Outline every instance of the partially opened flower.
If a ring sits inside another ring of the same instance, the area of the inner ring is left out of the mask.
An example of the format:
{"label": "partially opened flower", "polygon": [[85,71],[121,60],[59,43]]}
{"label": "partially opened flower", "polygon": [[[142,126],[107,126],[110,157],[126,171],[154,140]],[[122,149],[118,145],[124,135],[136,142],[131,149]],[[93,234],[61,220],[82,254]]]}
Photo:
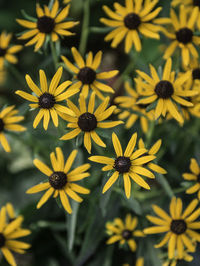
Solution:
{"label": "partially opened flower", "polygon": [[194,241],[200,242],[200,234],[195,230],[200,229],[200,222],[196,221],[200,215],[200,208],[195,210],[198,204],[198,200],[196,199],[191,202],[187,207],[183,213],[182,210],[182,199],[173,197],[170,204],[170,216],[162,209],[156,205],[152,205],[154,212],[160,217],[158,218],[147,214],[147,219],[155,225],[155,226],[144,229],[144,234],[151,234],[166,233],[164,237],[160,243],[154,246],[158,249],[166,244],[168,245],[168,259],[173,259],[177,251],[177,259],[182,259],[184,255],[184,248],[186,247],[188,250],[188,252],[195,252],[195,246]]}
{"label": "partially opened flower", "polygon": [[16,64],[18,61],[17,56],[16,58],[15,53],[19,52],[24,47],[21,45],[16,45],[10,46],[10,42],[12,37],[12,34],[4,32],[3,31],[0,35],[0,71],[2,71],[4,67],[6,61],[12,64]]}
{"label": "partially opened flower", "polygon": [[117,135],[113,132],[112,136],[112,140],[116,155],[115,159],[113,158],[102,156],[90,156],[88,160],[107,165],[102,168],[102,171],[112,171],[112,173],[105,185],[104,185],[102,193],[104,193],[115,183],[119,176],[123,175],[125,193],[127,198],[130,198],[131,192],[131,182],[130,178],[140,186],[146,189],[150,189],[150,187],[144,179],[140,175],[150,178],[155,178],[154,174],[150,171],[143,165],[155,159],[155,155],[144,155],[148,151],[145,149],[140,149],[134,150],[136,143],[137,137],[137,133],[134,133],[129,141],[127,146],[125,152],[123,153],[121,145]]}
{"label": "partially opened flower", "polygon": [[143,237],[144,235],[142,231],[138,230],[136,230],[137,224],[138,226],[138,221],[137,217],[132,217],[131,214],[127,214],[124,222],[121,218],[115,218],[113,222],[108,222],[106,225],[107,234],[111,237],[107,240],[106,244],[112,244],[119,241],[120,245],[124,245],[127,243],[132,252],[136,252],[137,246],[136,242],[134,238],[137,237]]}
{"label": "partially opened flower", "polygon": [[18,217],[13,221],[7,224],[6,219],[6,208],[2,207],[0,211],[0,249],[3,255],[7,261],[11,266],[17,266],[15,259],[12,253],[10,252],[12,251],[16,253],[23,254],[25,253],[26,249],[30,248],[30,244],[28,244],[24,242],[16,240],[17,239],[28,235],[32,232],[30,230],[21,228],[21,225],[23,221],[23,217],[21,216]]}
{"label": "partially opened flower", "polygon": [[124,86],[127,94],[126,96],[119,96],[114,99],[114,103],[118,104],[118,111],[121,111],[118,115],[119,119],[123,119],[121,120],[127,119],[125,126],[128,129],[132,127],[138,119],[140,121],[140,125],[143,132],[147,133],[149,126],[149,122],[150,120],[154,120],[154,116],[152,111],[146,113],[146,109],[147,105],[143,104],[136,104],[136,103],[140,96],[138,92],[138,87],[136,83],[136,90],[135,90],[130,86],[129,82],[125,82]]}
{"label": "partially opened flower", "polygon": [[92,146],[91,139],[98,145],[102,147],[106,147],[106,145],[99,136],[96,131],[99,128],[111,128],[123,123],[122,121],[102,122],[105,120],[110,116],[111,116],[116,107],[117,106],[110,106],[108,109],[107,107],[109,103],[109,97],[105,98],[105,100],[99,105],[94,112],[95,102],[95,93],[93,92],[89,100],[88,107],[86,107],[86,101],[83,95],[84,94],[80,94],[79,102],[80,110],[69,100],[67,101],[69,109],[73,111],[73,115],[64,115],[63,118],[69,122],[67,125],[68,128],[73,128],[73,130],[69,132],[60,138],[62,140],[68,140],[74,138],[81,133],[85,134],[84,135],[84,145],[88,152],[91,153],[91,148]]}
{"label": "partially opened flower", "polygon": [[39,71],[40,79],[40,88],[35,84],[29,75],[26,75],[26,81],[29,87],[34,94],[30,94],[20,90],[18,90],[14,93],[19,94],[22,98],[35,103],[29,104],[30,107],[36,109],[38,107],[39,111],[33,122],[33,127],[36,128],[43,117],[43,126],[45,130],[47,130],[50,118],[50,114],[51,115],[53,122],[56,127],[58,126],[58,114],[63,113],[74,115],[70,109],[63,105],[57,103],[65,100],[80,91],[76,88],[70,90],[64,91],[71,83],[71,81],[66,81],[62,83],[58,86],[62,75],[63,69],[64,68],[60,67],[55,74],[52,79],[50,83],[49,88],[48,86],[46,76],[44,71],[42,70]]}
{"label": "partially opened flower", "polygon": [[14,110],[15,106],[13,106],[15,105],[4,108],[0,113],[0,142],[6,152],[10,152],[11,150],[10,146],[4,134],[8,132],[6,131],[22,132],[26,130],[26,128],[17,123],[23,120],[24,120],[24,116],[19,116],[17,115],[19,111],[15,109]]}
{"label": "partially opened flower", "polygon": [[195,46],[199,46],[200,42],[200,37],[194,35],[195,25],[198,15],[199,11],[198,6],[194,8],[191,13],[187,13],[187,7],[183,7],[185,6],[181,4],[179,14],[179,19],[177,16],[174,10],[172,8],[170,14],[172,26],[173,26],[172,30],[168,29],[163,31],[166,36],[171,39],[171,43],[166,50],[163,57],[167,59],[172,56],[172,55],[177,47],[181,49],[181,54],[183,65],[189,65],[189,63],[191,59],[191,57],[196,58],[200,57],[199,56],[198,52]]}
{"label": "partially opened flower", "polygon": [[48,181],[37,185],[32,187],[33,188],[28,189],[26,193],[31,194],[36,193],[47,190],[46,191],[37,204],[37,208],[39,208],[46,203],[48,199],[52,196],[55,198],[59,196],[62,204],[64,208],[67,212],[71,214],[72,212],[71,206],[69,201],[68,196],[74,200],[81,203],[83,199],[76,193],[86,194],[90,193],[90,190],[83,187],[73,182],[81,180],[91,175],[86,171],[90,168],[90,164],[85,164],[81,165],[70,171],[71,168],[77,155],[78,150],[73,150],[64,164],[64,157],[61,148],[56,147],[56,153],[54,152],[51,153],[50,156],[52,167],[52,169],[48,167],[48,166],[38,159],[33,160],[35,166],[44,174],[48,177]]}
{"label": "partially opened flower", "polygon": [[199,0],[172,0],[171,5],[174,7],[178,5],[184,5],[186,7],[188,12],[192,12],[192,10],[196,7],[198,7],[199,9],[198,16],[196,20],[197,25],[198,29],[200,29],[200,4]]}
{"label": "partially opened flower", "polygon": [[37,2],[36,7],[37,18],[35,22],[21,19],[17,19],[17,22],[24,27],[30,29],[21,35],[19,38],[20,40],[32,39],[26,43],[26,46],[35,45],[35,51],[37,51],[41,48],[45,41],[48,35],[50,36],[52,41],[55,42],[59,39],[59,35],[62,36],[70,36],[75,34],[71,32],[69,30],[80,22],[69,21],[65,21],[68,15],[69,11],[70,5],[68,5],[59,11],[59,1],[55,0],[51,10],[45,5],[43,10]]}
{"label": "partially opened flower", "polygon": [[120,5],[118,2],[114,2],[114,7],[115,11],[112,11],[108,6],[103,6],[104,11],[111,19],[101,18],[100,21],[107,26],[114,28],[105,38],[105,41],[111,41],[112,39],[111,47],[116,48],[123,39],[125,39],[125,52],[129,53],[133,45],[138,53],[142,50],[142,47],[139,33],[149,38],[159,39],[160,37],[158,33],[160,26],[156,25],[153,20],[157,17],[160,12],[162,8],[160,7],[153,9],[158,2],[158,0],[125,0],[125,6]]}
{"label": "partially opened flower", "polygon": [[68,69],[73,73],[74,73],[74,82],[71,87],[72,88],[76,88],[80,89],[83,94],[85,98],[87,98],[89,90],[91,89],[96,93],[99,98],[103,99],[105,98],[101,92],[100,91],[108,93],[114,93],[114,90],[108,85],[101,81],[112,78],[117,75],[119,71],[117,70],[113,70],[105,72],[102,72],[98,73],[98,69],[101,63],[102,56],[102,52],[100,51],[93,57],[93,53],[91,52],[88,53],[88,56],[85,61],[84,61],[82,57],[75,47],[72,47],[71,49],[73,57],[75,61],[76,65],[73,65],[66,57],[62,56],[61,57],[65,64]]}
{"label": "partially opened flower", "polygon": [[192,194],[197,192],[198,198],[200,201],[200,168],[198,164],[196,159],[192,158],[190,163],[190,167],[191,173],[185,173],[182,175],[185,180],[191,181],[192,185],[192,186],[187,189],[186,192],[188,194]]}
{"label": "partially opened flower", "polygon": [[[160,138],[156,143],[155,142],[149,150],[148,150],[146,154],[150,155],[154,155],[155,155],[155,157],[158,152],[161,146],[162,141]],[[161,174],[165,174],[167,173],[165,169],[164,169],[158,165],[152,162],[150,162],[146,164],[147,167],[153,171]],[[139,150],[140,149],[146,148],[143,140],[141,138],[138,143]]]}
{"label": "partially opened flower", "polygon": [[199,93],[193,90],[182,90],[183,83],[187,80],[191,73],[187,72],[183,76],[175,78],[175,74],[172,70],[172,61],[170,57],[166,62],[164,68],[161,79],[159,76],[155,68],[151,65],[150,66],[151,77],[144,72],[137,70],[138,75],[145,81],[141,81],[136,78],[135,80],[143,90],[140,91],[141,96],[147,96],[141,99],[136,103],[141,104],[150,104],[156,102],[155,113],[155,119],[157,119],[162,115],[164,118],[168,112],[175,119],[181,123],[184,122],[183,118],[177,107],[177,103],[189,107],[194,105],[189,101],[188,101],[186,97],[190,97]]}

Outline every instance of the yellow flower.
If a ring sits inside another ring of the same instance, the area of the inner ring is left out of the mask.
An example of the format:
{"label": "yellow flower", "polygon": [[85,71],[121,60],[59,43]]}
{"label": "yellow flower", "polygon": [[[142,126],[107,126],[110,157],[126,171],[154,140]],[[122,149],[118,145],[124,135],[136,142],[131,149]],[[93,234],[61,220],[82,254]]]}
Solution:
{"label": "yellow flower", "polygon": [[38,51],[44,43],[46,39],[46,37],[50,35],[52,41],[55,42],[59,39],[58,35],[63,36],[70,36],[75,34],[71,32],[68,30],[78,24],[80,23],[71,21],[63,22],[67,17],[69,12],[70,5],[65,6],[60,12],[59,9],[59,1],[55,0],[51,10],[45,5],[43,10],[37,2],[36,7],[37,19],[35,22],[21,19],[17,19],[17,22],[24,27],[29,29],[28,31],[22,34],[19,38],[19,39],[24,40],[31,38],[33,38],[31,40],[26,43],[26,46],[34,45],[35,43],[35,51]]}
{"label": "yellow flower", "polygon": [[11,252],[12,251],[20,254],[24,254],[26,249],[30,248],[30,245],[24,242],[19,241],[14,239],[17,239],[28,235],[32,232],[31,231],[27,229],[22,229],[21,226],[23,219],[22,215],[16,218],[16,219],[8,224],[6,222],[6,208],[2,207],[0,211],[0,249],[3,254],[3,255],[10,265],[15,266],[17,265],[15,261],[14,257]]}
{"label": "yellow flower", "polygon": [[129,141],[129,142],[124,153],[123,153],[121,145],[117,136],[114,132],[112,135],[112,140],[116,155],[115,159],[109,157],[101,156],[93,156],[89,157],[89,160],[103,164],[107,164],[102,169],[102,171],[110,171],[110,170],[114,171],[104,186],[102,193],[105,193],[116,181],[121,174],[124,180],[124,186],[126,197],[130,199],[131,191],[131,183],[130,178],[140,186],[146,189],[150,189],[150,186],[144,180],[140,175],[145,176],[149,178],[155,178],[154,174],[144,167],[143,165],[157,158],[153,155],[143,155],[148,151],[145,149],[139,149],[135,151],[134,150],[136,143],[137,137],[137,133],[134,133]]}
{"label": "yellow flower", "polygon": [[69,108],[73,111],[73,115],[65,115],[61,117],[69,122],[67,125],[68,128],[74,128],[72,131],[66,134],[59,139],[64,140],[68,140],[74,138],[82,132],[83,132],[84,136],[84,145],[88,152],[91,153],[91,146],[92,148],[91,137],[94,142],[98,145],[102,147],[106,147],[106,145],[101,139],[95,131],[99,128],[111,128],[123,123],[122,121],[102,122],[110,116],[113,112],[116,106],[111,106],[107,109],[106,109],[109,103],[109,97],[105,98],[105,99],[97,108],[94,112],[95,102],[95,93],[93,92],[89,100],[88,107],[86,107],[86,101],[83,95],[84,94],[80,94],[79,102],[80,110],[69,100],[67,102]]}
{"label": "yellow flower", "polygon": [[153,205],[153,209],[155,213],[160,217],[158,218],[147,214],[147,219],[157,226],[150,227],[143,230],[145,234],[154,234],[167,232],[165,236],[159,244],[155,245],[156,248],[159,248],[163,246],[168,243],[168,258],[173,259],[176,251],[179,259],[182,259],[184,255],[184,247],[188,248],[188,252],[195,252],[195,246],[194,241],[200,241],[200,234],[196,232],[196,229],[200,229],[200,221],[195,221],[200,215],[200,208],[194,211],[198,204],[198,200],[193,200],[187,207],[182,214],[182,199],[173,197],[170,204],[170,217],[166,212],[156,205]]}
{"label": "yellow flower", "polygon": [[119,96],[114,99],[114,102],[119,105],[118,107],[118,111],[123,111],[118,115],[119,119],[127,119],[125,126],[128,129],[132,127],[138,119],[140,120],[140,124],[143,132],[147,134],[149,120],[153,120],[153,115],[152,111],[146,113],[146,109],[147,105],[140,104],[136,104],[137,100],[138,100],[140,95],[139,96],[138,87],[136,83],[136,90],[135,90],[130,86],[129,82],[125,82],[125,89],[128,95],[126,96]]}
{"label": "yellow flower", "polygon": [[19,61],[18,60],[14,54],[20,51],[23,47],[22,45],[15,45],[10,47],[10,41],[12,37],[12,34],[7,34],[6,32],[2,32],[0,35],[0,71],[3,70],[4,65],[5,61],[8,61],[10,63],[15,64]]}
{"label": "yellow flower", "polygon": [[200,168],[197,162],[194,158],[192,158],[190,164],[190,169],[192,173],[185,173],[182,175],[184,179],[189,181],[193,181],[194,183],[191,187],[186,190],[187,195],[188,194],[192,194],[198,192],[198,198],[200,201]]}
{"label": "yellow flower", "polygon": [[169,111],[172,117],[181,123],[185,122],[184,121],[182,116],[179,112],[176,103],[178,103],[184,106],[193,106],[193,104],[182,97],[188,97],[196,95],[199,92],[192,90],[183,90],[182,87],[183,83],[186,81],[190,74],[188,71],[186,74],[180,77],[175,78],[175,72],[171,72],[172,65],[172,61],[170,57],[166,62],[161,79],[157,73],[156,69],[151,65],[150,66],[151,76],[149,76],[145,73],[141,71],[137,70],[137,72],[141,78],[145,80],[145,82],[141,82],[139,79],[135,79],[135,80],[143,90],[140,91],[141,96],[147,96],[136,103],[139,104],[148,104],[156,102],[155,113],[155,119],[158,119],[162,115],[164,118]]}
{"label": "yellow flower", "polygon": [[81,180],[91,175],[86,171],[90,168],[90,164],[84,164],[70,171],[70,169],[76,157],[78,150],[73,150],[64,164],[64,157],[61,148],[56,147],[56,153],[52,152],[50,155],[51,162],[53,170],[52,170],[45,164],[41,161],[37,159],[33,160],[34,165],[44,174],[48,177],[48,181],[44,183],[41,183],[27,190],[26,193],[31,194],[40,192],[46,190],[46,191],[38,203],[36,208],[40,208],[53,194],[54,199],[59,196],[62,204],[64,208],[67,212],[71,214],[72,212],[71,206],[69,201],[68,196],[74,200],[81,203],[83,199],[76,193],[86,194],[90,193],[90,190],[83,187],[73,182]]}
{"label": "yellow flower", "polygon": [[58,86],[62,75],[63,69],[61,66],[54,75],[48,88],[46,76],[44,71],[42,70],[39,71],[40,79],[40,83],[41,89],[35,84],[29,75],[26,75],[26,81],[28,85],[31,90],[35,95],[30,94],[20,90],[14,92],[19,95],[23,98],[34,103],[28,105],[32,108],[39,108],[39,111],[33,122],[33,126],[35,129],[43,117],[43,126],[45,130],[47,130],[50,118],[50,114],[51,115],[53,122],[56,128],[58,125],[58,117],[61,113],[72,114],[72,111],[66,107],[62,105],[58,104],[58,102],[65,100],[75,94],[80,90],[76,89],[64,91],[71,83],[71,81],[66,81]]}
{"label": "yellow flower", "polygon": [[197,26],[199,30],[200,28],[200,4],[199,0],[173,0],[171,4],[171,5],[175,7],[175,6],[183,4],[187,9],[188,12],[190,12],[195,8],[193,7],[198,7],[199,10],[197,19],[196,20]]}
{"label": "yellow flower", "polygon": [[100,21],[107,26],[115,28],[105,37],[105,41],[109,41],[112,40],[111,47],[116,48],[121,41],[125,38],[125,52],[129,53],[133,44],[137,52],[140,52],[142,49],[141,41],[139,36],[139,32],[146,37],[150,38],[159,39],[160,37],[158,33],[160,26],[154,24],[154,20],[158,15],[162,8],[159,7],[153,10],[155,6],[158,2],[158,0],[145,0],[143,4],[143,0],[125,0],[125,7],[116,2],[114,4],[115,11],[112,11],[108,6],[103,6],[105,13],[112,19],[101,18]]}
{"label": "yellow flower", "polygon": [[98,73],[97,70],[99,67],[101,63],[102,56],[102,52],[100,51],[93,57],[93,53],[89,52],[88,56],[85,62],[84,61],[82,57],[75,47],[71,47],[71,51],[74,59],[76,63],[76,66],[71,63],[66,57],[62,56],[61,57],[67,67],[70,71],[74,73],[74,75],[75,83],[69,88],[75,88],[82,89],[82,92],[85,98],[87,98],[89,89],[91,89],[96,93],[99,98],[104,99],[104,97],[100,91],[111,93],[114,93],[114,90],[109,86],[101,82],[101,80],[108,79],[112,78],[117,75],[119,71],[118,70],[114,70],[106,72],[102,72]]}
{"label": "yellow flower", "polygon": [[[146,164],[147,167],[153,171],[161,174],[165,174],[167,173],[165,169],[164,169],[158,165],[154,163],[150,162]],[[161,140],[160,138],[147,152],[146,154],[149,155],[156,155],[156,152],[157,154],[161,146],[162,141]],[[142,139],[140,139],[138,145],[139,143],[138,147],[139,149],[143,149],[146,148],[144,143]]]}
{"label": "yellow flower", "polygon": [[0,142],[6,152],[10,152],[11,150],[10,146],[5,136],[5,132],[8,130],[9,131],[22,132],[26,130],[26,128],[22,126],[17,124],[19,122],[25,119],[24,118],[23,116],[15,116],[17,115],[19,111],[13,108],[16,106],[13,106],[15,105],[4,108],[0,113]]}
{"label": "yellow flower", "polygon": [[135,230],[138,224],[138,220],[137,217],[132,217],[131,214],[127,214],[124,222],[119,218],[115,218],[113,222],[108,222],[106,225],[107,234],[111,237],[107,240],[106,244],[112,244],[119,241],[120,243],[120,245],[125,245],[123,244],[127,243],[132,252],[136,251],[137,245],[134,239],[134,237],[142,237],[144,236],[143,232],[139,230]]}
{"label": "yellow flower", "polygon": [[165,30],[163,31],[166,36],[172,40],[172,43],[169,45],[164,54],[164,59],[168,59],[174,52],[178,46],[181,50],[182,59],[183,65],[189,65],[191,55],[194,58],[198,58],[199,56],[197,51],[194,45],[195,45],[199,46],[200,42],[200,37],[195,36],[194,33],[194,28],[197,17],[199,12],[198,7],[195,7],[189,15],[188,14],[185,7],[181,4],[179,14],[179,20],[174,10],[172,8],[170,13],[171,21],[173,29],[171,30]]}

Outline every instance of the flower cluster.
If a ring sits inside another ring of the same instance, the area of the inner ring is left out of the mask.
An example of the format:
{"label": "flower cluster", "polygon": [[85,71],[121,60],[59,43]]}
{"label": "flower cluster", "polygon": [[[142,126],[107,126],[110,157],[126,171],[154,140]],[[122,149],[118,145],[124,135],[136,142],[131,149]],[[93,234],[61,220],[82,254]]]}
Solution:
{"label": "flower cluster", "polygon": [[[16,19],[17,23],[27,29],[18,35],[19,44],[10,46],[12,34],[4,31],[0,34],[0,84],[4,82],[4,74],[10,70],[16,76],[21,77],[18,69],[11,65],[19,63],[15,54],[22,50],[24,40],[28,40],[23,46],[34,46],[33,56],[47,56],[50,50],[52,55],[40,66],[35,66],[39,76],[38,81],[32,73],[24,74],[21,88],[16,88],[12,96],[24,104],[17,110],[14,105],[7,105],[3,98],[0,114],[0,144],[7,153],[11,151],[7,138],[7,132],[12,144],[12,131],[20,133],[27,130],[27,136],[34,139],[37,133],[38,147],[30,147],[32,164],[47,178],[39,184],[31,180],[32,187],[27,189],[26,194],[44,193],[35,207],[39,209],[52,197],[63,207],[67,218],[67,229],[71,230],[69,234],[69,252],[74,244],[80,245],[82,236],[74,242],[77,218],[79,209],[74,202],[80,203],[84,200],[79,194],[88,195],[80,209],[88,208],[91,214],[95,209],[105,209],[109,203],[113,201],[113,209],[111,213],[102,212],[102,220],[108,237],[106,244],[110,245],[119,242],[119,248],[134,254],[141,242],[149,241],[148,235],[165,233],[164,237],[154,247],[160,249],[161,259],[166,260],[163,265],[175,265],[179,260],[191,261],[197,245],[200,240],[200,209],[199,205],[200,195],[200,167],[197,159],[192,158],[189,166],[191,173],[181,173],[184,181],[181,188],[173,189],[169,186],[177,181],[173,175],[173,166],[168,164],[176,147],[175,139],[185,133],[180,127],[188,126],[187,134],[193,126],[195,137],[199,128],[198,118],[200,118],[200,65],[199,56],[200,4],[189,0],[181,1],[177,0],[169,1],[170,12],[164,10],[165,16],[161,16],[163,9],[158,0],[125,0],[123,5],[117,2],[113,2],[113,9],[105,5],[101,7],[109,18],[97,18],[105,27],[89,27],[90,18],[86,8],[91,8],[89,0],[83,1],[83,22],[76,21],[69,16],[72,0],[54,0],[43,7],[36,3],[36,18],[23,13],[25,19]],[[23,216],[17,216],[12,205],[8,203],[0,209],[0,248],[9,265],[17,265],[11,251],[22,254],[31,246],[15,239],[29,235],[31,230],[22,229]],[[87,42],[92,32],[108,34],[103,38],[107,42],[111,41],[111,47],[125,55],[122,65],[115,64],[109,56],[110,66],[106,60],[106,53],[95,46],[87,52]],[[71,28],[82,24],[79,49],[73,42],[66,45],[65,40],[75,35],[79,39],[79,32],[71,32]],[[157,199],[162,205],[163,190],[170,197],[169,212],[155,204]],[[176,197],[177,191],[195,195],[185,207],[184,198]],[[140,250],[134,258],[137,266],[145,265],[145,256]],[[183,163],[180,158],[189,148],[192,141],[188,140],[178,158],[177,166]],[[94,227],[95,219],[89,217],[92,221],[86,234],[83,246],[89,238]],[[150,55],[152,50],[158,50],[159,58],[145,60],[147,50]],[[40,133],[50,143],[44,150]],[[31,126],[25,121],[27,128],[18,124],[25,119],[31,120]],[[84,258],[81,262],[77,260],[74,265],[81,265],[89,262]],[[94,163],[103,164],[102,172]],[[149,215],[151,205],[156,216]],[[51,167],[46,162],[49,152]],[[151,227],[146,227],[149,221],[155,225]],[[167,247],[168,252],[166,257],[163,250]],[[81,235],[85,229],[84,225],[80,230]],[[168,134],[172,141],[169,147]],[[127,57],[129,62],[123,69]],[[29,144],[29,137],[23,142]],[[81,220],[86,217],[81,213]],[[29,104],[23,103],[24,98]],[[161,160],[165,154],[165,160]]]}

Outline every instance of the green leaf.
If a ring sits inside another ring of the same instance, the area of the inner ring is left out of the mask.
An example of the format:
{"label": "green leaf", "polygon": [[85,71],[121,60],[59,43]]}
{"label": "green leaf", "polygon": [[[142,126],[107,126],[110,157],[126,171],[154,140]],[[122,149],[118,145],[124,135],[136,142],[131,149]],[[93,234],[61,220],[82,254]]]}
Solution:
{"label": "green leaf", "polygon": [[69,251],[72,251],[74,243],[75,237],[75,232],[77,220],[77,217],[80,204],[74,201],[72,203],[72,207],[73,211],[71,215],[68,215],[67,223],[68,233],[68,247]]}
{"label": "green leaf", "polygon": [[169,184],[166,178],[161,174],[157,174],[157,178],[156,179],[160,184],[163,188],[166,193],[170,198],[174,196],[174,193]]}
{"label": "green leaf", "polygon": [[27,14],[25,10],[21,10],[21,12],[24,18],[27,18],[25,19],[29,20],[33,22],[37,22],[37,19]]}

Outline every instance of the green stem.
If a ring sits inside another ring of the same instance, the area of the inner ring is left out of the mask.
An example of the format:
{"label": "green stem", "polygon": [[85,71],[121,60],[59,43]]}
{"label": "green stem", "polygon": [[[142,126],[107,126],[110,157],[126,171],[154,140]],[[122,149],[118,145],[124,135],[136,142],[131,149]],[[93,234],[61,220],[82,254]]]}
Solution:
{"label": "green stem", "polygon": [[58,61],[58,57],[55,47],[54,43],[53,43],[51,39],[50,44],[51,50],[54,64],[55,68],[56,69],[57,69]]}
{"label": "green stem", "polygon": [[149,129],[146,135],[146,144],[145,142],[146,145],[144,146],[148,147],[150,147],[148,146],[152,143],[151,142],[153,135],[155,127],[155,121],[150,121],[150,124]]}
{"label": "green stem", "polygon": [[23,87],[25,86],[25,80],[23,76],[21,74],[16,67],[10,64],[8,64],[7,67],[8,71],[14,76]]}
{"label": "green stem", "polygon": [[90,11],[90,0],[86,0],[84,1],[83,12],[83,20],[82,29],[81,33],[82,32],[80,40],[79,48],[79,52],[83,55],[85,54],[87,43],[87,41],[89,33],[89,27]]}

